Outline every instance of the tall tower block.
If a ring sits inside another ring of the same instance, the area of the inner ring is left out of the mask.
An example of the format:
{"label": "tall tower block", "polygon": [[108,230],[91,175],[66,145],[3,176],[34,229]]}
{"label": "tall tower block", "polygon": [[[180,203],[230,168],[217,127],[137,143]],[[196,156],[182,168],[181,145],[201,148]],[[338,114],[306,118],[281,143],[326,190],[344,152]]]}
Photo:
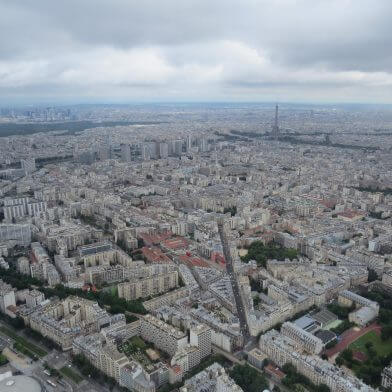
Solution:
{"label": "tall tower block", "polygon": [[272,128],[272,134],[274,139],[277,140],[279,137],[280,129],[279,131],[278,118],[278,105],[276,105],[275,110],[275,115],[274,124]]}

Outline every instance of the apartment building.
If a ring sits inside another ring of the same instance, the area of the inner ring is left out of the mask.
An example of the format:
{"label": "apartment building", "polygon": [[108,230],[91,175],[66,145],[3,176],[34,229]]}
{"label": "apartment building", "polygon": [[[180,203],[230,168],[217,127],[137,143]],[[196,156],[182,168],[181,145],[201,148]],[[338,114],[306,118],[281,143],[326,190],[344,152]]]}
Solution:
{"label": "apartment building", "polygon": [[132,391],[139,392],[156,392],[156,386],[154,382],[150,380],[143,368],[139,363],[133,361],[128,364],[121,367],[120,374],[120,385]]}
{"label": "apartment building", "polygon": [[27,317],[31,328],[39,332],[59,345],[65,351],[71,349],[73,340],[81,334],[98,332],[105,327],[118,322],[124,321],[125,317],[123,314],[111,316],[95,302],[74,296],[70,296],[64,300],[51,302],[43,307],[40,307]]}
{"label": "apartment building", "polygon": [[387,389],[392,387],[392,364],[388,365],[390,366],[384,368],[382,374],[381,373],[382,379],[381,383],[382,387],[383,387]]}
{"label": "apartment building", "polygon": [[120,380],[121,369],[125,366],[129,364],[129,360],[125,354],[119,352],[115,346],[111,344],[106,344],[100,349],[98,358],[97,367],[104,373],[108,376],[114,378],[119,384]]}
{"label": "apartment building", "polygon": [[358,308],[362,306],[372,307],[378,310],[379,308],[378,302],[372,301],[353,292],[347,290],[343,290],[345,291],[340,292],[338,297],[338,301],[341,306],[351,307],[354,303],[357,308]]}
{"label": "apartment building", "polygon": [[23,256],[17,259],[16,267],[17,269],[21,274],[30,275],[30,262],[28,258]]}
{"label": "apartment building", "polygon": [[200,351],[200,361],[211,354],[211,346],[212,336],[211,338],[212,333],[211,328],[206,325],[200,324],[190,329],[190,345],[197,347]]}
{"label": "apartment building", "polygon": [[156,347],[166,352],[171,356],[173,356],[179,348],[186,346],[188,342],[188,338],[186,333],[160,320],[153,316],[148,314],[141,318],[141,337],[145,340],[154,343]]}
{"label": "apartment building", "polygon": [[29,224],[0,224],[0,243],[10,241],[15,241],[17,245],[26,246],[31,243],[31,228]]}
{"label": "apartment building", "polygon": [[178,349],[178,350],[174,355],[171,360],[171,366],[179,365],[184,373],[186,373],[196,366],[201,362],[201,353],[198,347],[190,345],[186,345]]}
{"label": "apartment building", "polygon": [[128,282],[118,284],[118,294],[120,298],[124,298],[127,300],[132,300],[140,298],[144,298],[166,292],[174,288],[178,287],[178,271],[173,271],[171,272],[165,273]]}
{"label": "apartment building", "polygon": [[16,305],[15,294],[14,290],[11,285],[10,285],[6,283],[0,279],[0,309],[1,313],[5,314],[9,314],[7,308],[10,306],[14,306]]}
{"label": "apartment building", "polygon": [[163,306],[172,304],[176,301],[181,298],[187,297],[188,293],[186,288],[180,288],[157,297],[143,302],[144,307],[149,311],[157,309]]}
{"label": "apartment building", "polygon": [[285,336],[289,337],[296,343],[297,347],[311,354],[319,354],[323,349],[323,343],[320,339],[308,332],[299,327],[293,323],[289,322],[284,322],[281,328],[281,333]]}
{"label": "apartment building", "polygon": [[4,218],[6,222],[11,222],[16,219],[28,216],[38,216],[42,212],[47,211],[47,203],[43,201],[30,200],[30,199],[26,197],[24,198],[13,199],[6,201],[3,210],[4,214]]}
{"label": "apartment building", "polygon": [[29,308],[33,308],[37,306],[42,303],[45,299],[45,297],[43,293],[35,289],[30,291],[26,294],[25,300],[26,298],[26,304]]}

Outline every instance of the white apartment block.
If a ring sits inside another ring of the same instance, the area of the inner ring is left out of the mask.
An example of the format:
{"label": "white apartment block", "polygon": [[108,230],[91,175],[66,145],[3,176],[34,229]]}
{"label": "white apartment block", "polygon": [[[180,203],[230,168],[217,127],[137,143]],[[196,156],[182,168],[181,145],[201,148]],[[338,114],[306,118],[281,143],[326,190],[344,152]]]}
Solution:
{"label": "white apartment block", "polygon": [[199,348],[191,345],[187,345],[182,347],[176,352],[172,358],[171,362],[171,366],[177,365],[181,367],[183,373],[186,373],[196,366],[201,362],[200,352]]}
{"label": "white apartment block", "polygon": [[0,224],[0,243],[8,241],[15,241],[18,245],[25,246],[29,245],[31,242],[31,229],[30,225],[26,224]]}
{"label": "white apartment block", "polygon": [[204,391],[213,392],[243,392],[242,388],[239,387],[227,374],[225,370],[222,366],[217,363],[213,363],[213,364],[205,369],[194,376],[186,380],[183,387],[180,388],[180,392],[206,392]]}
{"label": "white apartment block", "polygon": [[26,304],[29,308],[33,308],[41,304],[45,299],[44,294],[41,292],[37,290],[32,290],[27,293],[25,298],[26,300]]}
{"label": "white apartment block", "polygon": [[157,309],[160,307],[173,304],[176,301],[181,298],[187,297],[188,293],[186,288],[179,288],[179,289],[171,291],[167,293],[147,301],[143,302],[145,309],[149,311]]}
{"label": "white apartment block", "polygon": [[100,266],[89,267],[85,269],[85,274],[84,274],[86,282],[95,285],[100,285],[104,283],[113,283],[121,281],[124,279],[124,267],[120,265],[110,266],[112,265],[98,265]]}
{"label": "white apartment block", "polygon": [[211,328],[206,325],[200,324],[190,329],[190,344],[197,347],[200,351],[200,358],[201,360],[211,354],[211,346],[212,336],[211,338],[212,333]]}
{"label": "white apartment block", "polygon": [[30,275],[30,262],[28,258],[23,256],[21,257],[19,257],[17,261],[17,269],[21,274]]}
{"label": "white apartment block", "polygon": [[50,258],[47,252],[39,242],[35,242],[31,243],[31,254],[32,260],[33,262],[42,263],[47,261],[48,263],[50,260]]}
{"label": "white apartment block", "polygon": [[47,261],[39,263],[34,263],[30,264],[30,272],[31,276],[38,279],[43,281],[47,281],[50,286],[55,286],[61,282],[60,276],[57,271],[54,265]]}
{"label": "white apartment block", "polygon": [[100,350],[103,346],[104,342],[104,336],[100,333],[94,333],[86,335],[81,335],[75,338],[72,343],[72,351],[75,356],[81,354],[89,360],[93,364],[97,364],[99,358]]}
{"label": "white apartment block", "polygon": [[47,211],[47,203],[43,201],[35,201],[23,200],[23,202],[19,204],[13,204],[4,206],[3,210],[4,214],[4,218],[6,222],[11,222],[16,219],[28,216],[38,216],[42,212]]}
{"label": "white apartment block", "polygon": [[386,388],[387,389],[392,387],[392,364],[388,365],[390,366],[384,368],[382,374],[382,381],[381,383],[382,387]]}
{"label": "white apartment block", "polygon": [[365,326],[371,322],[377,317],[378,313],[378,309],[373,307],[365,306],[364,306],[351,312],[348,317],[350,322],[352,322],[360,326]]}
{"label": "white apartment block", "polygon": [[132,391],[141,392],[156,392],[156,386],[154,382],[150,380],[143,368],[139,363],[133,361],[128,364],[122,367],[120,371],[120,385]]}
{"label": "white apartment block", "polygon": [[101,242],[88,245],[80,246],[78,248],[79,257],[79,261],[83,263],[85,268],[103,265],[119,264],[125,267],[130,267],[134,264],[131,257],[126,253],[118,248],[113,248],[113,244],[106,242]]}
{"label": "white apartment block", "polygon": [[35,158],[28,158],[24,159],[21,159],[21,166],[25,173],[25,175],[26,175],[35,171],[36,169],[36,167]]}
{"label": "white apartment block", "polygon": [[72,348],[72,343],[75,338],[81,334],[97,332],[102,328],[117,322],[124,320],[124,315],[117,315],[111,316],[95,302],[77,297],[71,296],[62,301],[52,302],[43,307],[40,307],[30,315],[28,317],[28,322],[31,328],[39,332],[44,336],[47,337],[59,345],[64,351]]}
{"label": "white apartment block", "polygon": [[266,357],[266,355],[262,353],[260,349],[256,347],[255,348],[248,352],[247,359],[247,361],[255,367],[259,369],[262,369],[264,365]]}
{"label": "white apartment block", "polygon": [[152,295],[156,295],[161,293],[166,292],[174,288],[178,287],[178,271],[174,271],[170,272],[129,282],[118,284],[118,294],[120,298],[124,298],[127,300],[132,300],[140,298],[145,298]]}
{"label": "white apartment block", "polygon": [[11,285],[8,284],[4,282],[0,279],[0,311],[4,314],[8,314],[8,312],[7,308],[10,306],[16,306],[15,294],[14,290]]}
{"label": "white apartment block", "polygon": [[156,347],[166,352],[171,356],[173,356],[179,348],[186,346],[188,342],[187,334],[176,328],[160,320],[153,316],[148,314],[141,318],[141,337],[145,340],[154,343]]}
{"label": "white apartment block", "polygon": [[82,335],[75,338],[72,344],[72,349],[74,354],[82,354],[91,362],[93,366],[100,370],[108,376],[114,378],[121,386],[121,372],[124,367],[129,364],[129,360],[126,355],[118,351],[114,343],[107,341],[101,333],[92,333],[94,334]]}
{"label": "white apartment block", "polygon": [[97,366],[102,372],[108,376],[114,378],[119,384],[120,380],[121,369],[128,364],[129,364],[129,360],[125,354],[119,352],[115,346],[110,344],[105,344],[100,350],[98,359]]}
{"label": "white apartment block", "polygon": [[378,312],[379,307],[378,303],[370,300],[357,294],[347,290],[343,290],[345,291],[340,292],[338,297],[338,301],[340,305],[349,307],[353,305],[354,303],[357,308],[363,306],[371,307],[377,309],[377,314]]}
{"label": "white apartment block", "polygon": [[286,336],[292,339],[296,344],[298,348],[302,349],[311,354],[319,354],[323,349],[323,343],[320,339],[308,332],[302,329],[296,325],[290,322],[284,322],[281,328],[281,333]]}
{"label": "white apartment block", "polygon": [[392,270],[387,270],[386,272],[385,270],[382,276],[382,283],[387,286],[392,287]]}

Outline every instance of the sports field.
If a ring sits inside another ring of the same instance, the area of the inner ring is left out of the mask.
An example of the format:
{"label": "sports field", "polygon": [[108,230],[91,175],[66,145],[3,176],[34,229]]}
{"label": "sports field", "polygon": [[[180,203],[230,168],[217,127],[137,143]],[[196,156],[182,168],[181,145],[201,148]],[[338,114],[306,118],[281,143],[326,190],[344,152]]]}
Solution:
{"label": "sports field", "polygon": [[349,348],[355,351],[359,351],[365,353],[367,352],[366,345],[369,342],[371,342],[373,346],[371,347],[376,351],[378,355],[383,356],[392,353],[392,339],[387,340],[383,341],[380,336],[376,331],[372,330],[367,333],[359,338],[349,345]]}

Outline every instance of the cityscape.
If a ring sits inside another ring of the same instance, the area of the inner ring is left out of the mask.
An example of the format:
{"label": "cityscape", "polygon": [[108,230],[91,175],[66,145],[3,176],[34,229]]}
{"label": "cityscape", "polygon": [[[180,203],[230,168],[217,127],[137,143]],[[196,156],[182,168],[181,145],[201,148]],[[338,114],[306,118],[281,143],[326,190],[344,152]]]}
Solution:
{"label": "cityscape", "polygon": [[388,1],[295,0],[193,1],[134,2],[81,0],[55,4],[46,0],[14,3],[0,0],[0,131],[0,392],[392,392],[392,131],[391,58],[385,49],[391,36],[389,16],[392,9]]}

